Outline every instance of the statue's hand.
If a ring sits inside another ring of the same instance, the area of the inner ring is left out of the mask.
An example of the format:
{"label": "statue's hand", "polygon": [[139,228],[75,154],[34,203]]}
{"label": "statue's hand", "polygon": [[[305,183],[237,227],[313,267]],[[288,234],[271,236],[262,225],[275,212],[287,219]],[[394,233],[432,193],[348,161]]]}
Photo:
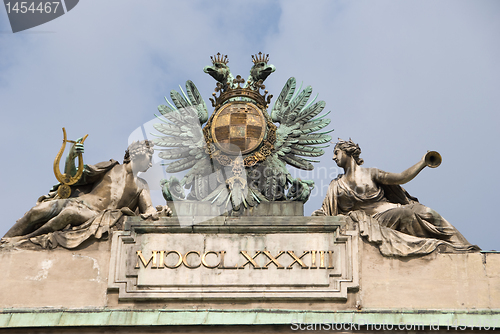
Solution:
{"label": "statue's hand", "polygon": [[159,216],[157,212],[156,211],[154,212],[148,212],[140,215],[142,219],[146,220],[147,219],[151,218],[153,220],[159,220]]}
{"label": "statue's hand", "polygon": [[71,148],[69,154],[69,158],[71,159],[75,159],[78,155],[79,154],[83,154],[84,152],[84,144],[80,142],[84,139],[81,136]]}
{"label": "statue's hand", "polygon": [[161,205],[157,205],[156,208],[158,215],[168,216],[172,216],[172,212],[171,208],[167,205],[163,206]]}

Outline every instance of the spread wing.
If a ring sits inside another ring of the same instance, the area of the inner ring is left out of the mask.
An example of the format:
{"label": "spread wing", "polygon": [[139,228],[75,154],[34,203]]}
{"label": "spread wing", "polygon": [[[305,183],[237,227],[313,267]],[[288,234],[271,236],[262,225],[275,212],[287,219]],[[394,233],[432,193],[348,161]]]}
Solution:
{"label": "spread wing", "polygon": [[[330,119],[324,117],[330,112],[318,117],[325,107],[325,102],[321,101],[314,103],[316,98],[308,102],[313,89],[309,86],[304,89],[300,93],[296,93],[296,81],[293,77],[288,80],[272,108],[271,115],[273,122],[279,122],[280,125],[276,133],[275,151],[279,159],[297,168],[305,170],[311,170],[314,168],[311,162],[319,162],[308,158],[314,157],[318,157],[324,154],[323,148],[329,147],[320,145],[331,141],[332,137],[327,134],[333,131],[317,132],[330,124]],[[301,91],[300,87],[297,91]]]}
{"label": "spread wing", "polygon": [[201,166],[206,164],[205,160],[209,158],[205,151],[205,142],[202,130],[202,126],[208,119],[208,111],[205,103],[193,82],[187,80],[186,84],[187,96],[181,88],[181,93],[172,90],[170,94],[173,104],[172,104],[165,98],[168,105],[160,105],[158,109],[162,116],[157,116],[161,123],[154,124],[154,128],[162,134],[157,136],[153,141],[156,146],[163,147],[155,150],[160,150],[159,157],[166,160],[176,160],[167,164],[166,171],[170,173],[179,172],[193,167],[198,164]]}

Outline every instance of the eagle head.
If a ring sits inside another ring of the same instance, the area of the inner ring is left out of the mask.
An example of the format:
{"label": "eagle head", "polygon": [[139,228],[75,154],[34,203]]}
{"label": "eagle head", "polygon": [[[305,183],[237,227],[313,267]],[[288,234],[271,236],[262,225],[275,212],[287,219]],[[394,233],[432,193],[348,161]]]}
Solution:
{"label": "eagle head", "polygon": [[217,81],[221,83],[226,84],[228,79],[230,76],[230,69],[226,64],[217,62],[210,66],[206,66],[203,71],[208,74],[214,78]]}
{"label": "eagle head", "polygon": [[258,82],[260,80],[265,81],[268,76],[276,70],[275,66],[271,64],[269,66],[266,61],[265,63],[264,61],[260,61],[255,63],[250,70],[250,74],[254,82]]}

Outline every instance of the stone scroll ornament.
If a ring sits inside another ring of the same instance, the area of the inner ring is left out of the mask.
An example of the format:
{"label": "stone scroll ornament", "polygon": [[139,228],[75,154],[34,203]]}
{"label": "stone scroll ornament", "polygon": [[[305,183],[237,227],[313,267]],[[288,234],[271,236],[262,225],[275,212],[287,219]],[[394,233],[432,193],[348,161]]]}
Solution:
{"label": "stone scroll ornament", "polygon": [[[234,77],[229,69],[227,56],[219,53],[211,58],[213,64],[204,68],[204,72],[212,76],[218,82],[210,100],[214,109],[210,116],[207,106],[193,82],[186,81],[186,92],[172,90],[170,96],[173,104],[166,99],[168,105],[160,105],[158,109],[161,115],[157,116],[160,122],[153,126],[161,134],[153,141],[160,158],[173,161],[167,164],[166,173],[175,173],[189,170],[180,181],[174,175],[169,179],[162,180],[163,195],[167,201],[182,200],[208,201],[218,206],[223,211],[234,211],[255,206],[262,202],[289,200],[306,202],[314,185],[313,181],[294,179],[287,169],[287,164],[302,170],[312,170],[314,160],[309,159],[325,154],[323,150],[331,139],[328,133],[334,130],[319,132],[331,123],[325,115],[319,116],[325,107],[325,101],[315,102],[316,98],[309,101],[312,91],[311,87],[296,89],[296,80],[292,77],[286,83],[270,111],[268,109],[272,97],[265,88],[263,83],[269,75],[275,71],[275,66],[269,63],[269,56],[260,52],[252,57],[253,65],[246,80],[239,75]],[[183,187],[190,190],[186,197]]]}

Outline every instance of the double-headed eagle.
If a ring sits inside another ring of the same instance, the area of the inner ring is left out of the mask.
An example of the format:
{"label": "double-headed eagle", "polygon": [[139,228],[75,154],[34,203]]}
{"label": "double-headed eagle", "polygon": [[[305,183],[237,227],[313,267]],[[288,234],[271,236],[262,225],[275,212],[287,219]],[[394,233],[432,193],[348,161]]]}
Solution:
{"label": "double-headed eagle", "polygon": [[[214,110],[210,117],[207,106],[193,82],[186,81],[186,92],[170,91],[172,104],[165,98],[168,104],[158,106],[161,116],[157,116],[161,123],[155,124],[155,129],[161,133],[153,142],[160,149],[159,157],[166,160],[176,160],[167,164],[166,172],[173,173],[189,170],[180,181],[174,177],[162,181],[164,198],[168,201],[179,200],[209,201],[218,206],[221,212],[236,211],[268,201],[294,200],[306,202],[314,185],[312,181],[294,179],[286,168],[286,164],[305,170],[313,170],[312,162],[319,162],[308,158],[324,155],[323,149],[332,138],[326,133],[333,131],[317,132],[331,123],[326,114],[319,116],[325,106],[325,101],[308,101],[312,92],[311,86],[296,91],[296,81],[293,77],[288,80],[274,104],[269,115],[267,110],[272,97],[262,83],[276,68],[268,63],[270,56],[260,53],[251,57],[254,64],[246,81],[239,76],[234,77],[229,69],[227,57],[219,53],[212,58],[212,65],[203,69],[217,81],[211,102]],[[190,190],[186,197],[183,188]]]}

